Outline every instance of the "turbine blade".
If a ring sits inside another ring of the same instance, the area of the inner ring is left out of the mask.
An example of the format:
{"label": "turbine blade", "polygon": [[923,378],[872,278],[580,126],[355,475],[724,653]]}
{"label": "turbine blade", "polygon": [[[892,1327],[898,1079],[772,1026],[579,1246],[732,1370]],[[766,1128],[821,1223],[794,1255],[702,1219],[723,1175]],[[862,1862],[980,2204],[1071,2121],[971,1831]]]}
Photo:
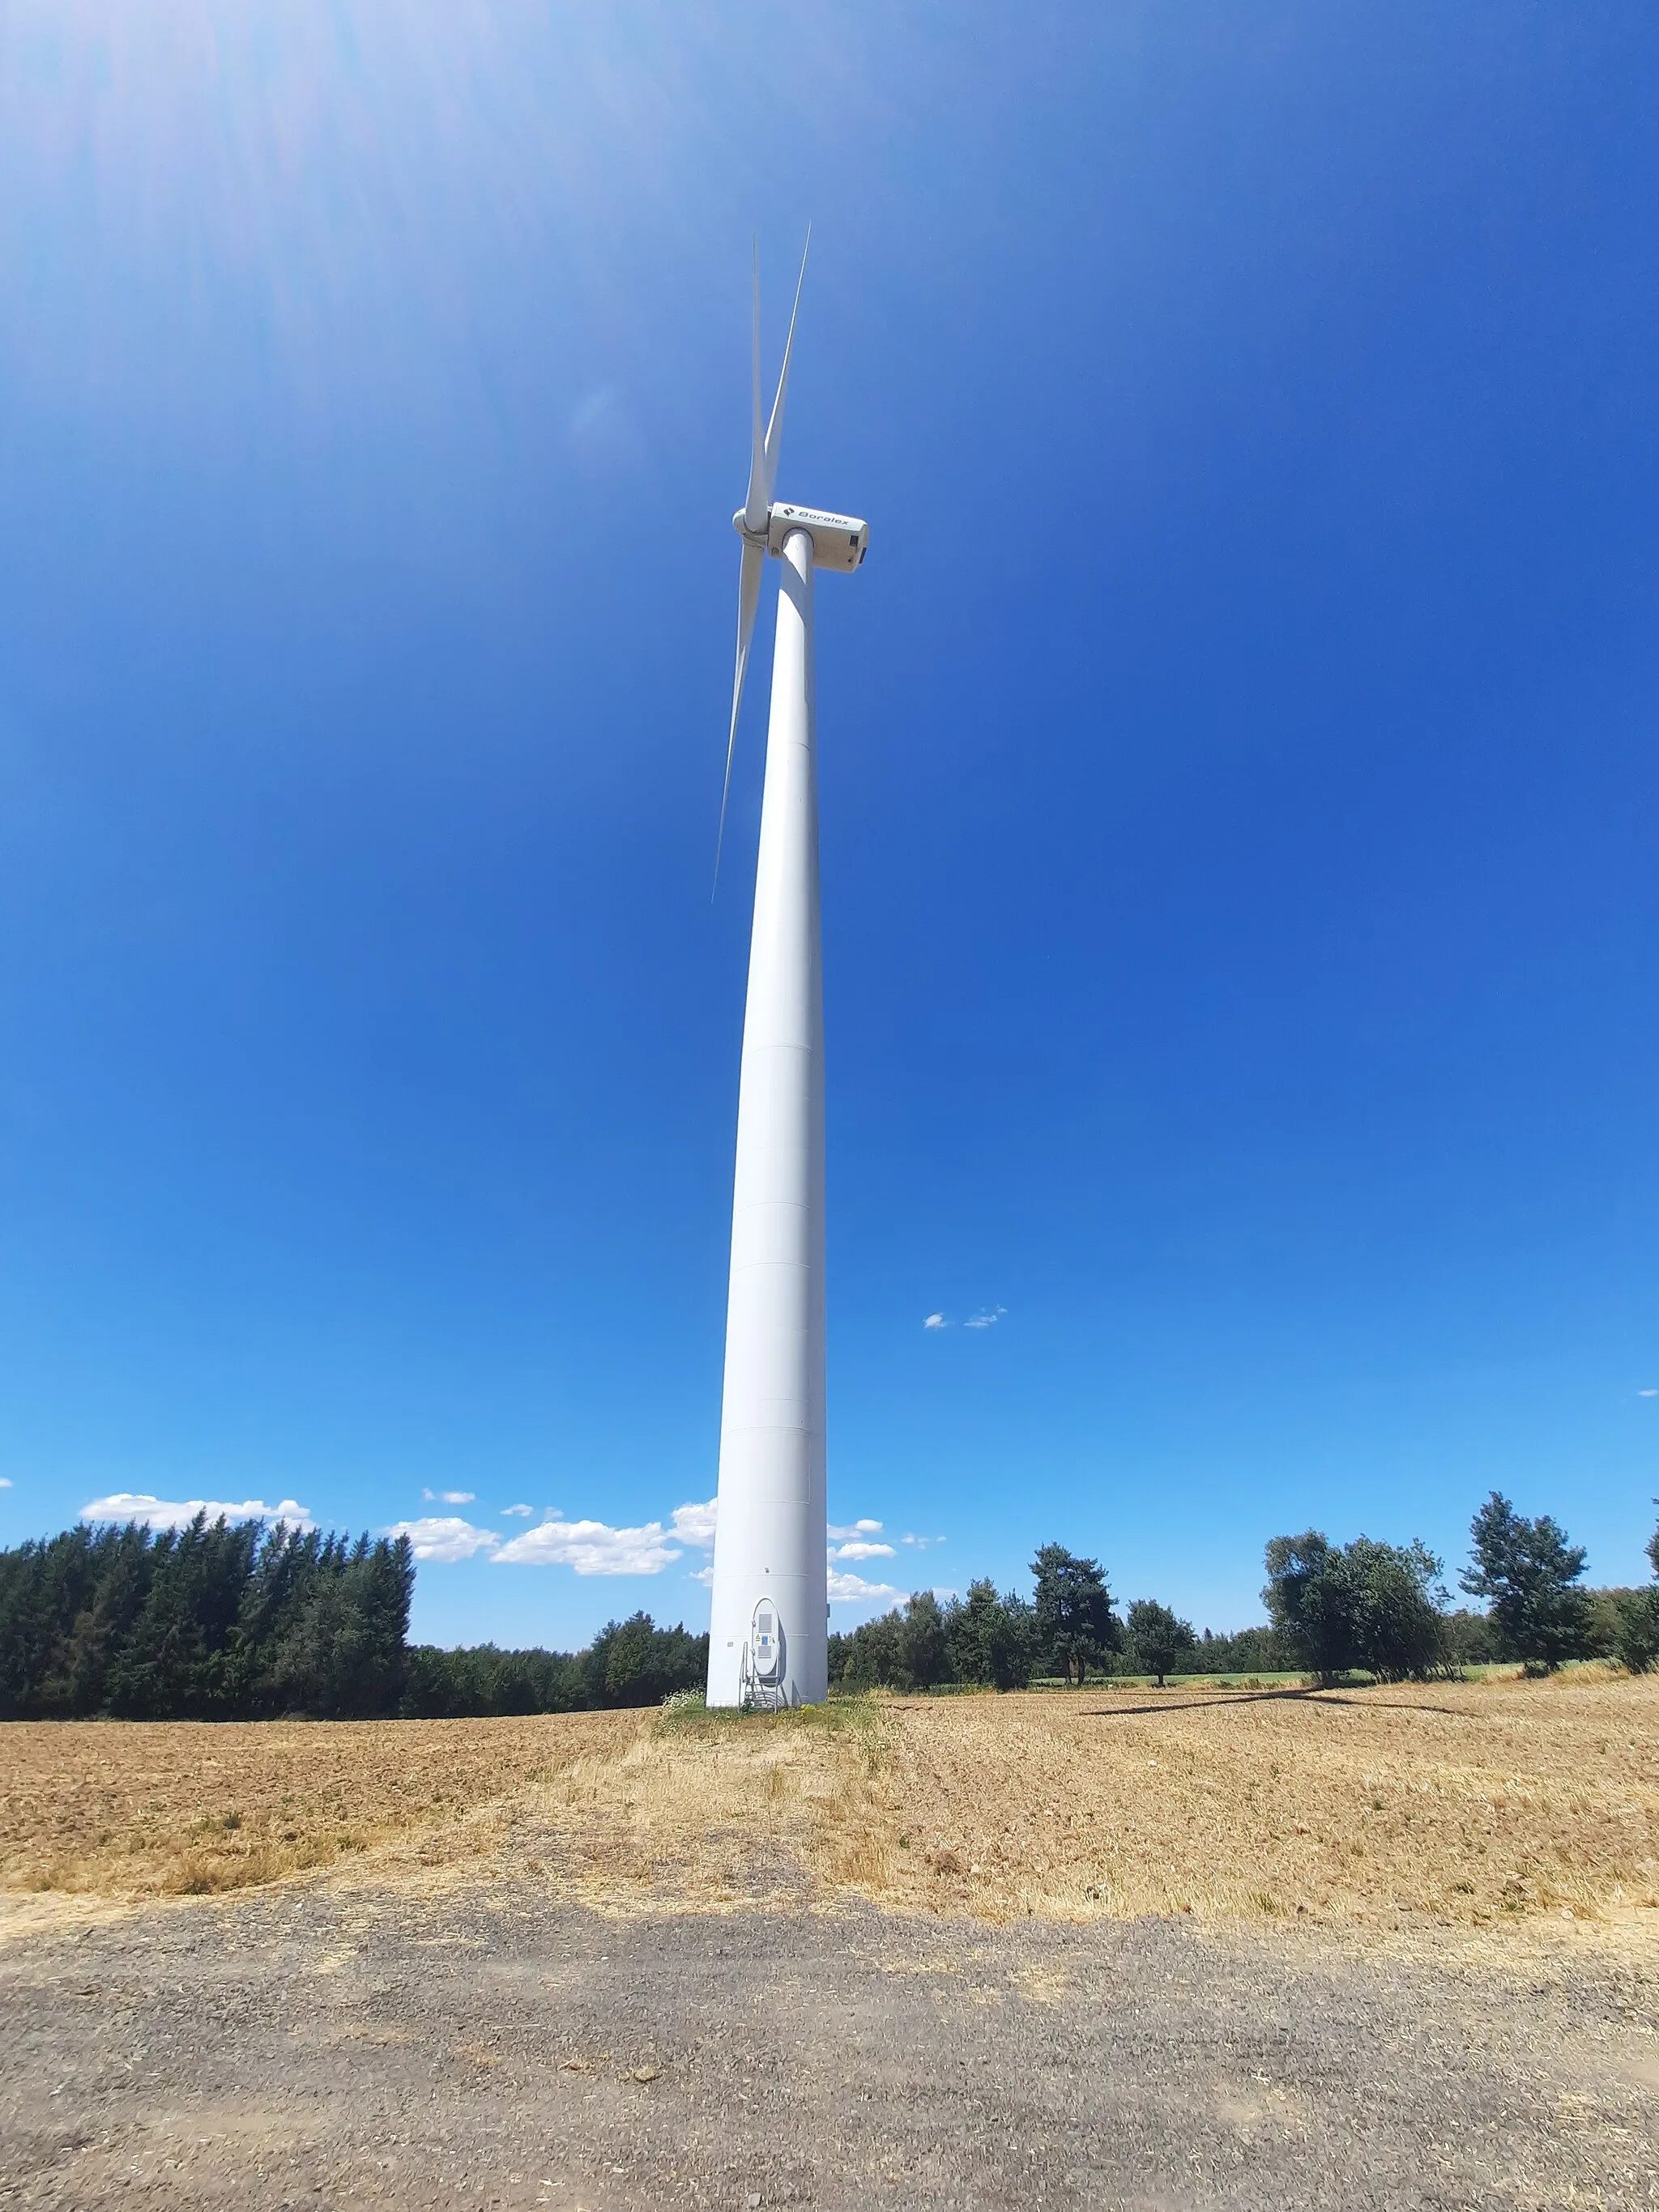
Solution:
{"label": "turbine blade", "polygon": [[744,508],[744,528],[751,532],[759,532],[764,526],[769,497],[767,483],[765,441],[763,428],[760,365],[760,298],[757,238],[754,245],[752,351],[752,426],[750,468]]}
{"label": "turbine blade", "polygon": [[769,507],[776,477],[793,345],[810,243],[811,229],[809,225],[791,318],[784,358],[775,401],[764,441],[765,505]]}
{"label": "turbine blade", "polygon": [[721,799],[711,904],[717,887],[737,728],[747,663],[752,641],[765,556],[760,546],[745,541],[742,547],[736,660],[728,744]]}

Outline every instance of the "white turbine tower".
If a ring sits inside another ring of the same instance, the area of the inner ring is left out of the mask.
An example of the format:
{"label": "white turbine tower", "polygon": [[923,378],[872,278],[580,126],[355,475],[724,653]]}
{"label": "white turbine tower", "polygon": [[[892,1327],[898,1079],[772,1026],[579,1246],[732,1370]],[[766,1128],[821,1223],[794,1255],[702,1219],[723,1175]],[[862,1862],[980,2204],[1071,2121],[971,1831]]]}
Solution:
{"label": "white turbine tower", "polygon": [[862,520],[773,501],[800,280],[771,419],[762,432],[757,264],[754,291],[752,450],[747,496],[732,521],[743,541],[735,675],[726,763],[726,789],[765,556],[780,559],[781,581],[740,1079],[708,1690],[709,1705],[776,1707],[823,1700],[827,1692],[823,1064],[811,595],[815,568],[849,573],[864,560],[868,529]]}

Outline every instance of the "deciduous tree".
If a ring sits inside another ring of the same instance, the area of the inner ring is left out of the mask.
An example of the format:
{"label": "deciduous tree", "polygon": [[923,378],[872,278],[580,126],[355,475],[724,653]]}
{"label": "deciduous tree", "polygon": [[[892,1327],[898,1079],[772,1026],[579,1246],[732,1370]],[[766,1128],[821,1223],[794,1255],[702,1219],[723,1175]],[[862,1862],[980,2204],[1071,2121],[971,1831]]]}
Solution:
{"label": "deciduous tree", "polygon": [[1329,1684],[1358,1663],[1351,1620],[1339,1585],[1331,1571],[1335,1549],[1322,1532],[1309,1530],[1300,1534],[1275,1537],[1266,1546],[1265,1560],[1268,1579],[1261,1593],[1273,1625],[1296,1653],[1299,1662],[1314,1672],[1322,1684]]}
{"label": "deciduous tree", "polygon": [[1380,1680],[1426,1680],[1449,1662],[1450,1647],[1440,1581],[1442,1564],[1419,1540],[1401,1547],[1361,1536],[1345,1547],[1335,1547],[1319,1531],[1271,1540],[1265,1553],[1269,1579],[1263,1594],[1274,1625],[1304,1664],[1327,1686],[1350,1670],[1370,1672]]}
{"label": "deciduous tree", "polygon": [[1127,1655],[1133,1672],[1155,1674],[1159,1688],[1164,1687],[1166,1675],[1196,1649],[1197,1639],[1190,1623],[1180,1619],[1171,1609],[1155,1601],[1146,1599],[1132,1601],[1125,1617]]}

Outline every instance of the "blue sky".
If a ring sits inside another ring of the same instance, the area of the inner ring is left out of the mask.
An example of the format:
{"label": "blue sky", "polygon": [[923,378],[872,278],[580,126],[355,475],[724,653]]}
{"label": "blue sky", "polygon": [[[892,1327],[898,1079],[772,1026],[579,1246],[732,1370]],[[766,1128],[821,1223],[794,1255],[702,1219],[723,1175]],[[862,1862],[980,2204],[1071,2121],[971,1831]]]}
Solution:
{"label": "blue sky", "polygon": [[830,1165],[830,1497],[843,1575],[896,1588],[1013,1578],[1050,1537],[1103,1557],[1121,1596],[1156,1594],[1217,1628],[1257,1618],[1262,1542],[1282,1529],[1424,1538],[1460,1565],[1471,1511],[1494,1484],[1589,1542],[1595,1579],[1636,1579],[1659,1478],[1656,937],[1659,23],[1644,6],[522,7],[183,6],[18,6],[0,22],[0,1542],[59,1528],[100,1498],[291,1502],[336,1526],[457,1522],[472,1556],[422,1565],[417,1634],[568,1644],[636,1605],[701,1626],[717,1434],[732,1142],[771,622],[744,711],[720,897],[709,908],[746,458],[748,256],[758,231],[774,364],[801,235],[815,224],[779,495],[870,517],[869,561],[817,595]]}

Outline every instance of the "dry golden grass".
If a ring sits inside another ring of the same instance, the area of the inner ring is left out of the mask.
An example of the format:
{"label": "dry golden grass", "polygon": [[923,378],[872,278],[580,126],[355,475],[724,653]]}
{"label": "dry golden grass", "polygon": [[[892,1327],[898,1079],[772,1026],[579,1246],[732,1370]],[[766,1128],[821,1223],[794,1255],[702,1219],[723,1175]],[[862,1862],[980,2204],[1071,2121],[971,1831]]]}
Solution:
{"label": "dry golden grass", "polygon": [[586,1715],[506,1721],[316,1723],[11,1723],[0,1729],[0,1889],[117,1897],[203,1893],[238,1888],[326,1866],[393,1840],[448,1835],[476,1813],[635,1730],[636,1716]]}
{"label": "dry golden grass", "polygon": [[512,1873],[606,1909],[720,1910],[862,1894],[896,1910],[1080,1917],[1165,1913],[1382,1929],[1423,1918],[1494,1929],[1569,1915],[1605,1928],[1659,1927],[1659,1684],[1587,1670],[1557,1680],[1308,1694],[1103,1689],[1079,1694],[854,1701],[800,1714],[742,1718],[678,1711],[486,1722],[242,1726],[40,1725],[0,1729],[0,1887],[110,1898],[210,1892],[341,1866],[377,1883],[453,1880],[471,1867]]}
{"label": "dry golden grass", "polygon": [[890,1732],[882,1702],[861,1698],[793,1713],[749,1717],[674,1709],[645,1717],[625,1745],[606,1744],[531,1793],[517,1814],[520,1834],[534,1840],[538,1867],[560,1891],[596,1904],[697,1910],[807,1899],[850,1887],[879,1889],[888,1877],[894,1832],[890,1803]]}
{"label": "dry golden grass", "polygon": [[890,1826],[878,1797],[884,1723],[875,1702],[860,1700],[759,1720],[684,1711],[553,1716],[508,1720],[343,1723],[22,1723],[0,1728],[0,1892],[114,1899],[214,1893],[354,1863],[392,1881],[508,1852],[568,1893],[599,1901],[710,1905],[800,1895],[804,1881],[874,1881],[883,1867],[871,1854]]}
{"label": "dry golden grass", "polygon": [[1387,1925],[1407,1913],[1478,1926],[1544,1915],[1608,1918],[1659,1908],[1659,1680],[1616,1677],[1597,1668],[1534,1684],[1517,1680],[1316,1693],[1136,1689],[899,1704],[892,1799],[904,1826],[889,1893],[894,1901],[1002,1917],[1022,1914],[1127,1917],[1176,1912]]}

